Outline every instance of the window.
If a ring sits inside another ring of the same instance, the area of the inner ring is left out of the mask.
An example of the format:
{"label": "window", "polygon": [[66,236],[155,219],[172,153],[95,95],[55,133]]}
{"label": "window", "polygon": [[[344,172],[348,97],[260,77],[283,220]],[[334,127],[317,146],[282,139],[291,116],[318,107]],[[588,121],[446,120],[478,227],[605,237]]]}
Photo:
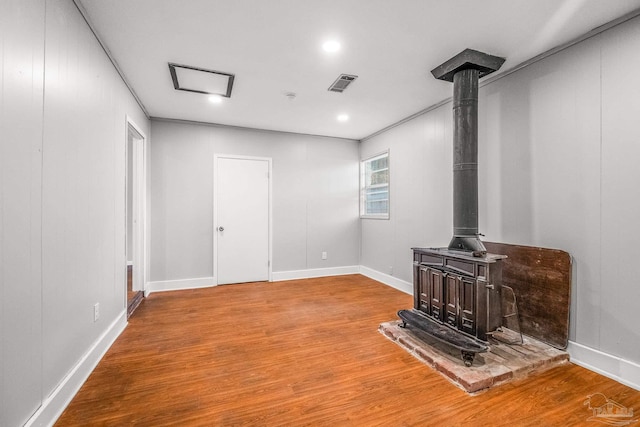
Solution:
{"label": "window", "polygon": [[360,212],[362,218],[372,218],[389,219],[389,151],[361,161],[361,207]]}

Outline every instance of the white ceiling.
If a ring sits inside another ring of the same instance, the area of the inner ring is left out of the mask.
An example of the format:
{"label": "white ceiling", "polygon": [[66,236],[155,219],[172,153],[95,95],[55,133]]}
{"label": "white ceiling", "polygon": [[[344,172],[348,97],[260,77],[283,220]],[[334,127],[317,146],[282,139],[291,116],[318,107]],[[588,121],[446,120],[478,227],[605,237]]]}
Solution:
{"label": "white ceiling", "polygon": [[[433,79],[429,71],[467,47],[507,58],[500,73],[555,47],[565,44],[598,27],[640,8],[639,0],[253,0],[76,0],[151,117],[177,119],[254,128],[361,139],[451,96],[452,84]],[[168,66],[169,62],[235,74],[232,96],[219,105],[210,104],[206,95],[174,90]],[[341,94],[326,90],[341,73],[358,75],[358,79]],[[320,47],[329,38],[338,39],[343,47],[338,53],[328,54]],[[349,122],[337,122],[336,116],[342,113],[350,115]],[[297,93],[293,101],[284,94],[288,92]]]}

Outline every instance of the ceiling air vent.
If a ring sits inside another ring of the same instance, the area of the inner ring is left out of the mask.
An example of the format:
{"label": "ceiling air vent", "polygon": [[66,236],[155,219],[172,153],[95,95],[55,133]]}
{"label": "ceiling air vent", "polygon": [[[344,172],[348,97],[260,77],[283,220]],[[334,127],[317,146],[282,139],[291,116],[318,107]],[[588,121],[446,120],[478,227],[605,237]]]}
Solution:
{"label": "ceiling air vent", "polygon": [[329,91],[341,93],[359,76],[353,75],[341,74],[331,85],[328,89]]}

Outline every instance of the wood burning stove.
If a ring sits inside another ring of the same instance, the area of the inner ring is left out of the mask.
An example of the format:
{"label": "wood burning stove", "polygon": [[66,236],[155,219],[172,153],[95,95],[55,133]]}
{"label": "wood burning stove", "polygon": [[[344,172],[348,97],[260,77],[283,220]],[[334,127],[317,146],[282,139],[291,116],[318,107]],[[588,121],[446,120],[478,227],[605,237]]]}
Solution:
{"label": "wood burning stove", "polygon": [[501,295],[502,264],[499,262],[507,256],[488,254],[478,257],[445,248],[413,248],[414,308],[434,320],[454,328],[468,336],[487,341],[487,334],[502,326]]}
{"label": "wood burning stove", "polygon": [[418,328],[431,335],[460,349],[466,365],[472,364],[474,354],[486,350],[488,335],[502,325],[501,300],[501,288],[502,266],[500,262],[506,256],[488,254],[478,234],[478,175],[477,171],[478,99],[478,79],[498,70],[505,59],[467,49],[431,71],[435,78],[453,82],[454,139],[453,144],[453,236],[447,248],[413,248],[414,310],[401,310],[398,314],[404,323]]}

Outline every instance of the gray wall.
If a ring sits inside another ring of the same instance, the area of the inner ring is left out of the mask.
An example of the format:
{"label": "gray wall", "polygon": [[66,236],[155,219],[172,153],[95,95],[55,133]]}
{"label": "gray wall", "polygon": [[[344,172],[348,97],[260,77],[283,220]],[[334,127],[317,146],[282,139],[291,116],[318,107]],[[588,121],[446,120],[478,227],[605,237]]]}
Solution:
{"label": "gray wall", "polygon": [[[215,153],[264,157],[273,158],[273,272],[358,265],[359,232],[358,177],[358,145],[357,141],[273,132],[265,132],[204,125],[151,120],[150,174],[151,282],[213,277],[213,157]],[[321,251],[328,251],[328,260],[321,260]]]}
{"label": "gray wall", "polygon": [[[0,426],[22,425],[52,392],[125,309],[125,183],[126,115],[130,116],[147,131],[149,123],[123,83],[71,0],[8,0],[0,3],[0,127],[1,197],[0,218]],[[100,302],[100,319],[93,323],[93,305]]]}
{"label": "gray wall", "polygon": [[[640,332],[637,317],[640,288],[635,267],[638,242],[640,238],[640,201],[637,186],[640,181],[640,129],[637,124],[640,113],[640,81],[635,72],[640,64],[640,18],[630,21],[480,88],[479,104],[480,231],[486,235],[485,240],[563,249],[574,257],[570,340],[636,364],[640,363]],[[384,273],[393,265],[398,278],[411,281],[410,246],[446,246],[451,236],[451,171],[452,111],[449,103],[362,143],[361,158],[388,148],[391,152],[391,219],[387,221],[363,220],[361,264]]]}
{"label": "gray wall", "polygon": [[41,241],[42,154],[44,39],[44,4],[38,0],[1,2],[0,14],[0,126],[0,332],[0,425],[21,425],[40,405],[42,397],[42,326]]}
{"label": "gray wall", "polygon": [[412,281],[412,247],[423,246],[446,246],[451,238],[452,216],[451,172],[452,156],[451,142],[452,138],[452,113],[449,105],[438,109],[384,133],[361,144],[361,159],[389,149],[390,160],[390,220],[362,219],[361,265],[365,266],[408,282]]}

